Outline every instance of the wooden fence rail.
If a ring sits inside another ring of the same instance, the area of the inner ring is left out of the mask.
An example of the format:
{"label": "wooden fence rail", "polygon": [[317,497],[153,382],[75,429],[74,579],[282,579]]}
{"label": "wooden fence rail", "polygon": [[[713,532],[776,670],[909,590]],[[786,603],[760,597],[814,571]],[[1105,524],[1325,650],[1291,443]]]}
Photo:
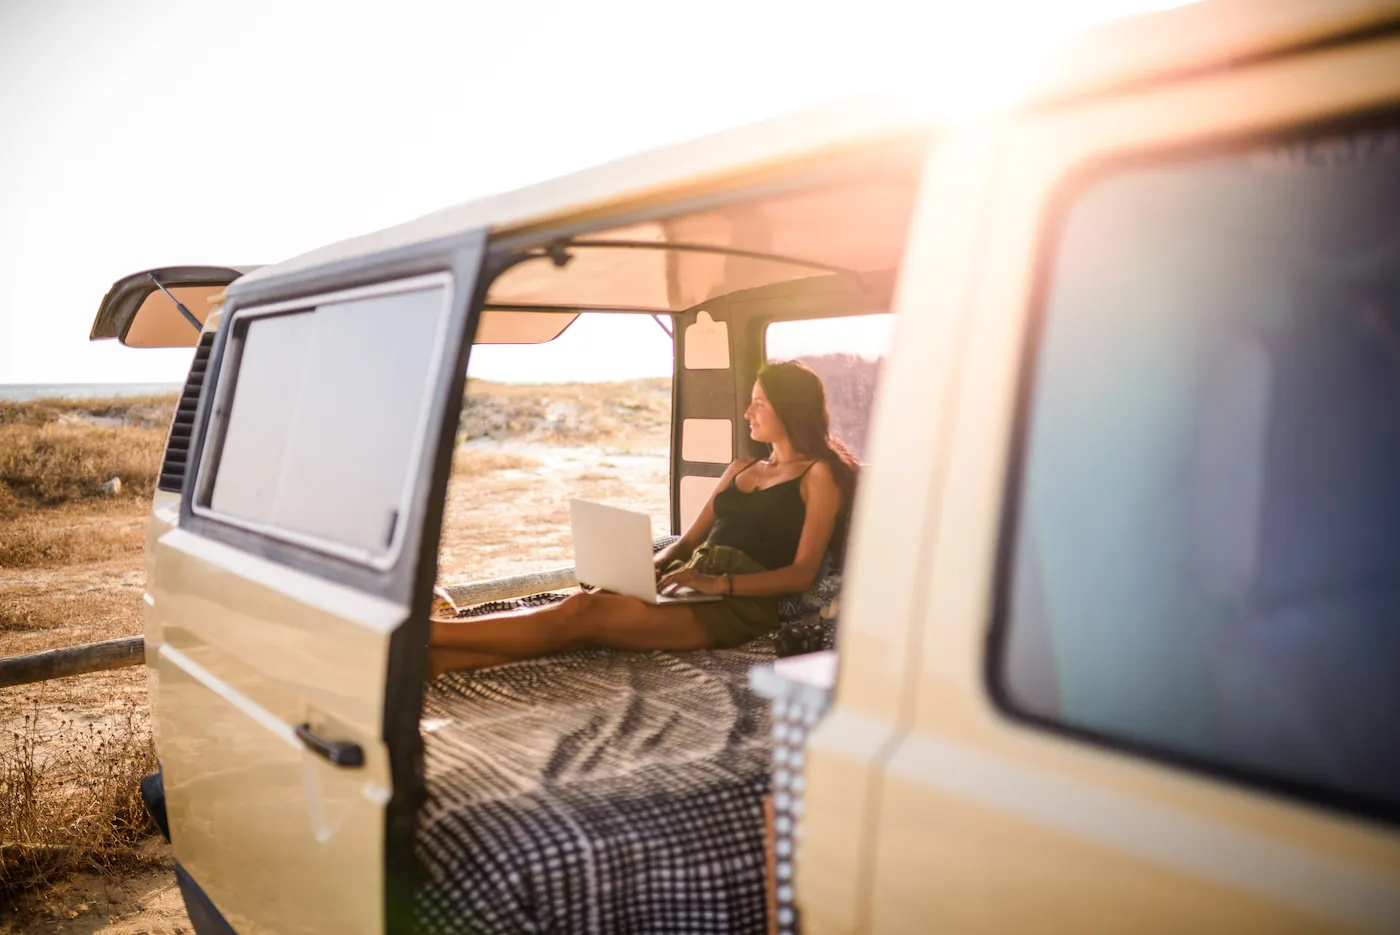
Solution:
{"label": "wooden fence rail", "polygon": [[140,635],[5,658],[0,658],[0,688],[141,664],[144,659],[144,639]]}

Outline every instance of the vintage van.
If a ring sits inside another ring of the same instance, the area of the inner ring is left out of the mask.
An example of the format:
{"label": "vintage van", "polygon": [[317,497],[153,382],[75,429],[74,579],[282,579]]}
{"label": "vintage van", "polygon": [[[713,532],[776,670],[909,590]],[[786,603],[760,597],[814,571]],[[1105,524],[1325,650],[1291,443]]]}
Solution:
{"label": "vintage van", "polygon": [[[172,841],[184,897],[200,934],[490,931],[1123,932],[1400,931],[1400,6],[1322,0],[1312,3],[1201,4],[1117,24],[1084,37],[1017,110],[973,121],[939,124],[912,106],[863,102],[769,122],[468,204],[262,268],[180,267],[129,277],[108,293],[91,335],[137,346],[196,346],[155,495],[148,542],[146,646],[161,772],[145,788]],[[443,514],[469,358],[483,344],[551,342],[580,315],[654,316],[674,342],[668,520],[680,532],[732,457],[757,453],[740,415],[773,326],[884,315],[893,330],[879,376],[835,622],[834,683],[779,655],[780,641],[718,654],[637,654],[635,711],[679,696],[667,717],[695,732],[662,756],[621,729],[614,695],[568,694],[628,654],[595,653],[428,681],[425,656]],[[748,690],[749,669],[804,686],[803,721]],[[629,796],[629,763],[646,758],[659,776],[684,776],[673,795]],[[516,719],[478,718],[450,746],[433,746],[473,702]],[[709,720],[745,742],[743,771],[710,733]],[[598,795],[585,822],[578,776]]]}

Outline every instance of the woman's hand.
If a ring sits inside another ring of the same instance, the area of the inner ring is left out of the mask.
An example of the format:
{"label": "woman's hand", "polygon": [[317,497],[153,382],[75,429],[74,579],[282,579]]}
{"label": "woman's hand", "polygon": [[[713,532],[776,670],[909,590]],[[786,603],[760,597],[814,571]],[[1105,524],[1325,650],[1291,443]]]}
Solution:
{"label": "woman's hand", "polygon": [[659,593],[666,594],[680,588],[689,588],[705,595],[720,595],[728,593],[728,583],[724,575],[711,575],[700,573],[689,567],[685,567],[663,576],[658,583]]}

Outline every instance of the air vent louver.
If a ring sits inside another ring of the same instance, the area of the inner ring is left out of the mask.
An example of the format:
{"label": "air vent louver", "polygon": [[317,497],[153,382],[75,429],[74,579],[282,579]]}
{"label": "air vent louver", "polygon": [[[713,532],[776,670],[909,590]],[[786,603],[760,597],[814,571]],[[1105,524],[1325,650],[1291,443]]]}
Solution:
{"label": "air vent louver", "polygon": [[179,493],[182,489],[190,448],[193,425],[207,367],[214,336],[212,332],[201,335],[192,364],[175,412],[157,485],[160,490]]}

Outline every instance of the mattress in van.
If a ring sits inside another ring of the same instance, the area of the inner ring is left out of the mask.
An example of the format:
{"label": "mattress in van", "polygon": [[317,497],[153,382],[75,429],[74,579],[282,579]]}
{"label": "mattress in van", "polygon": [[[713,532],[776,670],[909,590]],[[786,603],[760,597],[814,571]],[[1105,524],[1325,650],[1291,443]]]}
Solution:
{"label": "mattress in van", "polygon": [[769,788],[771,744],[768,703],[747,689],[748,669],[775,657],[772,637],[729,650],[635,653],[591,649],[436,678],[426,693],[423,724],[428,802],[421,813],[416,849],[424,878],[414,901],[418,931],[427,935],[539,932],[600,933],[763,933],[765,908],[762,800]]}

